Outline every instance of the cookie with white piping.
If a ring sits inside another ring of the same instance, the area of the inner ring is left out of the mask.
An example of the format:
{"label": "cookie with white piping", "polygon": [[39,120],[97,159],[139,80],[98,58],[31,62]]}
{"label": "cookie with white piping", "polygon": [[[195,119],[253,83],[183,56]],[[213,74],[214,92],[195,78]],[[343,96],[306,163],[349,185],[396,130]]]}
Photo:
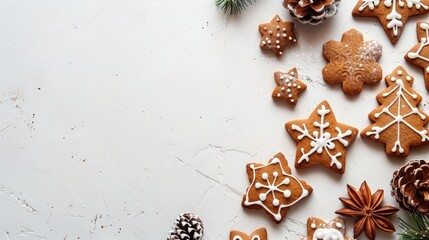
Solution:
{"label": "cookie with white piping", "polygon": [[307,183],[290,174],[291,170],[283,153],[279,153],[269,160],[268,164],[254,163],[247,164],[246,169],[250,185],[247,189],[242,201],[242,206],[246,208],[259,210],[264,209],[271,219],[277,223],[279,223],[284,219],[289,208],[296,203],[309,195],[313,190]]}
{"label": "cookie with white piping", "polygon": [[346,162],[346,152],[347,148],[354,140],[358,133],[358,129],[338,122],[328,102],[326,101],[322,101],[311,114],[308,119],[291,121],[285,124],[285,128],[291,136],[298,144],[296,154],[295,168],[304,168],[311,167],[315,165],[322,165],[339,174],[343,174],[345,172]]}
{"label": "cookie with white piping", "polygon": [[296,105],[298,98],[298,94],[306,90],[307,85],[299,79],[298,73],[296,68],[292,68],[287,72],[282,72],[278,71],[274,73],[275,82],[277,86],[275,88],[272,94],[272,98],[276,100],[277,99],[285,100],[287,102],[292,105]]}
{"label": "cookie with white piping", "polygon": [[369,119],[374,123],[362,130],[361,135],[364,138],[368,138],[376,142],[385,143],[385,150],[387,155],[405,157],[409,155],[410,147],[429,144],[429,130],[424,127],[429,121],[429,116],[424,112],[416,107],[422,102],[422,97],[411,87],[413,83],[414,79],[402,66],[399,66],[389,75],[385,77],[387,88],[378,94],[376,98],[380,106],[369,113]]}
{"label": "cookie with white piping", "polygon": [[341,218],[336,218],[329,222],[327,222],[321,219],[313,217],[309,217],[307,221],[307,237],[302,239],[303,240],[325,239],[334,240],[351,240],[353,239],[346,236],[346,230],[344,220]]}
{"label": "cookie with white piping", "polygon": [[236,230],[232,230],[230,233],[230,235],[229,240],[268,240],[266,228],[259,228],[249,235],[246,234],[242,232]]}
{"label": "cookie with white piping", "polygon": [[288,46],[296,43],[297,41],[295,34],[293,30],[294,26],[294,22],[284,22],[277,14],[271,21],[270,23],[260,24],[259,27],[259,31],[262,36],[260,43],[260,48],[266,50],[271,50],[278,56],[282,56],[286,46]]}
{"label": "cookie with white piping", "polygon": [[342,35],[341,43],[335,40],[329,41],[323,45],[323,56],[329,63],[325,65],[322,72],[324,81],[332,85],[341,84],[343,92],[351,96],[359,94],[362,90],[364,84],[373,85],[379,82],[382,78],[382,68],[377,62],[382,54],[382,46],[377,42],[373,40],[364,42],[364,38],[362,34],[355,29],[350,29]]}
{"label": "cookie with white piping", "polygon": [[429,91],[429,22],[417,22],[417,36],[419,43],[409,50],[405,56],[406,60],[414,65],[423,69],[424,75],[425,86],[427,91]]}
{"label": "cookie with white piping", "polygon": [[394,44],[398,41],[402,33],[406,23],[409,17],[425,14],[429,12],[429,0],[358,0],[358,2],[353,10],[352,15],[358,17],[376,17],[379,21],[391,42]]}

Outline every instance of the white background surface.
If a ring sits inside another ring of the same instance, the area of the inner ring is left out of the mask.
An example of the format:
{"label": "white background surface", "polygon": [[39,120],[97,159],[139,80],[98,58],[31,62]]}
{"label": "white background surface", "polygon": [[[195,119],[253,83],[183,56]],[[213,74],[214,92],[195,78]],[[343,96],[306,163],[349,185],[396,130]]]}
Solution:
{"label": "white background surface", "polygon": [[[251,162],[265,162],[277,152],[282,151],[293,166],[296,145],[283,126],[286,121],[306,118],[320,101],[328,99],[339,121],[362,129],[370,124],[366,114],[378,106],[374,96],[385,88],[384,80],[374,87],[367,87],[355,98],[347,98],[338,86],[326,86],[321,77],[321,70],[326,63],[321,54],[323,43],[331,39],[340,39],[343,32],[353,27],[361,31],[367,40],[377,39],[385,48],[380,63],[386,76],[398,65],[404,65],[416,78],[414,86],[425,97],[421,107],[427,111],[428,95],[424,88],[422,71],[405,62],[403,55],[417,43],[415,27],[417,21],[428,17],[411,17],[396,47],[391,44],[376,19],[353,19],[351,12],[356,1],[344,1],[337,16],[321,26],[307,26],[297,23],[295,29],[299,43],[285,51],[285,56],[278,58],[259,49],[258,24],[270,21],[276,13],[288,20],[292,19],[278,0],[258,1],[240,16],[231,18],[217,10],[212,0],[169,1],[165,0],[94,0],[66,1],[2,0],[0,6],[0,130],[0,239],[149,239],[164,239],[178,214],[185,211],[197,213],[203,219],[206,230],[205,239],[227,239],[231,228],[249,232],[263,225],[269,230],[269,239],[296,239],[305,234],[305,220],[312,215],[329,220],[336,217],[334,211],[342,207],[338,197],[346,196],[346,182],[357,187],[366,179],[373,190],[385,189],[385,204],[397,205],[390,195],[390,180],[393,172],[407,161],[427,157],[428,147],[414,148],[407,159],[386,158],[383,145],[357,138],[348,151],[346,173],[341,177],[323,167],[292,171],[314,188],[313,194],[291,209],[286,220],[279,225],[274,224],[263,211],[245,210],[239,205],[248,183],[244,164]],[[272,74],[278,70],[288,70],[295,65],[308,86],[295,108],[273,102],[270,96],[275,84]],[[396,235],[377,232],[378,239],[392,239]],[[348,221],[348,231],[352,231],[352,221]]]}

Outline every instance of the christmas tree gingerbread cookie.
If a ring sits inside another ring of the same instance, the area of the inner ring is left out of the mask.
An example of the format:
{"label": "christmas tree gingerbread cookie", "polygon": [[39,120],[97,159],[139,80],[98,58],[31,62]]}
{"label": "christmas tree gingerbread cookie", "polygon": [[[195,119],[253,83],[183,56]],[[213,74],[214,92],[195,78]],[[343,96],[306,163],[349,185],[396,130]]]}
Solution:
{"label": "christmas tree gingerbread cookie", "polygon": [[409,155],[409,150],[411,146],[417,146],[429,143],[429,139],[428,130],[423,127],[429,122],[429,116],[417,108],[423,98],[410,87],[413,83],[414,79],[403,67],[399,66],[389,75],[385,79],[387,87],[384,91],[377,95],[377,102],[381,105],[369,114],[369,119],[374,123],[366,128],[361,132],[361,136],[372,140],[378,142],[384,143],[386,154],[396,156],[400,156],[405,157]]}
{"label": "christmas tree gingerbread cookie", "polygon": [[280,223],[285,216],[289,208],[290,207],[309,195],[313,189],[303,181],[292,175],[286,159],[282,153],[278,153],[273,158],[269,160],[268,164],[254,163],[247,164],[246,168],[250,185],[247,189],[242,201],[242,206],[245,208],[260,210],[258,209],[264,209],[269,215],[271,219],[277,223]]}
{"label": "christmas tree gingerbread cookie", "polygon": [[344,124],[338,123],[334,114],[330,106],[327,101],[322,101],[313,112],[308,119],[302,120],[297,120],[286,123],[285,127],[294,140],[298,143],[296,154],[295,168],[304,168],[316,165],[322,165],[339,174],[343,174],[345,172],[346,162],[346,149],[354,140],[359,131],[355,128]]}
{"label": "christmas tree gingerbread cookie", "polygon": [[285,48],[290,45],[295,44],[297,40],[293,30],[294,26],[294,22],[285,22],[277,15],[270,21],[272,22],[259,25],[259,30],[262,36],[260,43],[260,49],[271,50],[278,56],[282,56]]}
{"label": "christmas tree gingerbread cookie", "polygon": [[287,72],[280,72],[278,71],[274,73],[274,77],[277,85],[274,90],[272,94],[272,99],[279,99],[286,100],[289,104],[294,105],[297,103],[298,98],[298,94],[306,90],[307,86],[299,79],[297,69],[293,68]]}
{"label": "christmas tree gingerbread cookie", "polygon": [[259,228],[249,235],[246,234],[242,232],[234,230],[230,232],[230,235],[229,240],[268,240],[266,228]]}
{"label": "christmas tree gingerbread cookie", "polygon": [[330,222],[326,222],[318,218],[310,217],[307,221],[307,237],[302,240],[315,240],[313,239],[322,240],[353,240],[345,235],[346,230],[344,220],[341,218],[336,218]]}
{"label": "christmas tree gingerbread cookie", "polygon": [[409,17],[424,14],[429,12],[429,0],[359,0],[355,7],[352,13],[353,16],[362,17],[377,17],[388,36],[391,42],[394,44],[398,41],[400,36]]}
{"label": "christmas tree gingerbread cookie", "polygon": [[405,56],[405,59],[411,63],[423,69],[424,73],[425,86],[428,92],[429,90],[429,34],[429,22],[418,22],[417,25],[417,36],[419,43],[412,48]]}

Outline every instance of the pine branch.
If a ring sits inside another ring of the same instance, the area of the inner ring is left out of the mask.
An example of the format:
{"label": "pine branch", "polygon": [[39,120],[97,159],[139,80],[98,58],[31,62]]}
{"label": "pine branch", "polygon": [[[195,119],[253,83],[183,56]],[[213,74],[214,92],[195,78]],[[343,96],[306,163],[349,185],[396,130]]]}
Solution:
{"label": "pine branch", "polygon": [[420,215],[417,213],[411,213],[410,216],[412,223],[408,223],[402,219],[400,217],[400,226],[398,226],[402,229],[402,233],[399,233],[400,237],[399,239],[402,240],[414,240],[429,239],[429,216],[425,215]]}
{"label": "pine branch", "polygon": [[246,9],[249,5],[248,4],[252,5],[252,0],[216,0],[216,6],[221,8],[221,11],[222,9],[224,13],[229,12],[230,15],[234,15],[240,13],[241,13],[241,11]]}

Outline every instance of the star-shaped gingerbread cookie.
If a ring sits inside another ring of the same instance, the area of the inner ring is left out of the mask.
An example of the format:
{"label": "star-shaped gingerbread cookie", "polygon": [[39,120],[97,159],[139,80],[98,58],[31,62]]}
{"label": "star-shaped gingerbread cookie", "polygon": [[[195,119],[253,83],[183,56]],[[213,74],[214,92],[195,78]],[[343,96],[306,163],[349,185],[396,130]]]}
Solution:
{"label": "star-shaped gingerbread cookie", "polygon": [[291,45],[297,42],[296,36],[293,31],[294,23],[292,22],[284,22],[277,14],[271,21],[270,23],[260,24],[259,26],[259,30],[262,36],[260,44],[261,49],[271,50],[278,56],[283,55],[284,50],[286,46]]}
{"label": "star-shaped gingerbread cookie", "polygon": [[327,101],[322,101],[312,113],[308,119],[302,120],[297,120],[286,123],[285,127],[294,140],[298,143],[296,154],[295,168],[305,168],[320,164],[339,174],[343,174],[345,172],[346,162],[346,149],[354,140],[358,132],[358,129],[344,124],[338,123],[332,110]]}
{"label": "star-shaped gingerbread cookie", "polygon": [[344,220],[341,218],[336,218],[329,222],[324,222],[326,221],[314,217],[310,217],[307,221],[307,237],[302,240],[322,239],[333,240],[353,240],[345,235],[346,230]]}
{"label": "star-shaped gingerbread cookie", "polygon": [[342,85],[343,92],[351,96],[353,96],[361,92],[364,84],[373,85],[380,81],[382,78],[382,69],[377,62],[382,54],[382,46],[375,41],[369,41],[365,42],[362,34],[358,30],[352,29],[343,34],[341,42],[332,40],[324,44],[323,49],[323,56],[330,62],[323,68],[323,79],[329,84],[333,85],[341,83]]}
{"label": "star-shaped gingerbread cookie", "polygon": [[359,0],[355,7],[352,13],[353,16],[362,17],[377,17],[390,40],[394,44],[398,41],[401,34],[409,17],[424,14],[429,12],[429,0]]}
{"label": "star-shaped gingerbread cookie", "polygon": [[423,69],[424,73],[425,86],[428,92],[429,90],[429,34],[429,22],[417,22],[417,36],[419,43],[412,48],[405,56],[405,59],[411,63]]}
{"label": "star-shaped gingerbread cookie", "polygon": [[273,158],[269,160],[268,164],[254,163],[247,164],[246,168],[250,185],[247,189],[242,201],[242,206],[245,208],[256,209],[256,210],[263,209],[268,213],[271,219],[278,223],[280,223],[285,216],[289,208],[296,203],[306,197],[312,192],[312,188],[303,181],[292,175],[286,159],[282,153],[278,153]]}
{"label": "star-shaped gingerbread cookie", "polygon": [[233,230],[230,233],[230,235],[229,240],[267,240],[267,232],[265,228],[260,228],[256,230],[250,235],[246,235],[245,233],[239,231]]}
{"label": "star-shaped gingerbread cookie", "polygon": [[298,94],[306,90],[307,86],[299,79],[297,69],[293,68],[287,72],[280,72],[278,71],[274,73],[274,77],[277,85],[274,90],[272,94],[273,99],[282,99],[293,105],[297,103],[298,98]]}

